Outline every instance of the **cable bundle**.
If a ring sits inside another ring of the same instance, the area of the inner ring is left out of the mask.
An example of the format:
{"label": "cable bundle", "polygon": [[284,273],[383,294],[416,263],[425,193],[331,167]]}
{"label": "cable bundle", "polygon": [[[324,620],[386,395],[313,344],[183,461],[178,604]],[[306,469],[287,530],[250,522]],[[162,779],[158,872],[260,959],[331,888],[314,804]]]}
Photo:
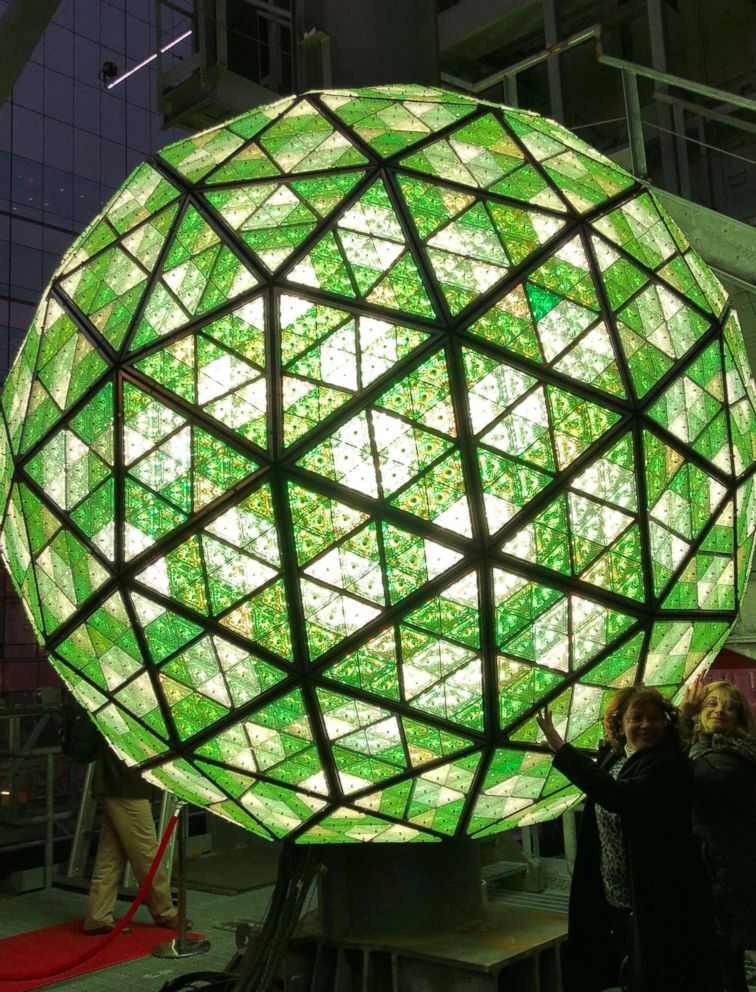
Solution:
{"label": "cable bundle", "polygon": [[289,944],[320,862],[315,849],[285,845],[282,851],[275,888],[258,937],[243,958],[240,973],[234,992],[268,992],[280,966]]}

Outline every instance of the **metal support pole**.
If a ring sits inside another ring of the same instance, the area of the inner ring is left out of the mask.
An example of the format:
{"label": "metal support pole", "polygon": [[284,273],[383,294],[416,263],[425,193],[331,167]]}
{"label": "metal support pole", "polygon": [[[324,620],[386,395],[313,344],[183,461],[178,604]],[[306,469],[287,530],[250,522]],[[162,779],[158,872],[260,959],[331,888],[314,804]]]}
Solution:
{"label": "metal support pole", "polygon": [[691,191],[688,152],[688,144],[686,138],[685,111],[680,105],[674,105],[672,111],[673,115],[674,127],[676,134],[675,143],[678,168],[678,175],[680,194],[685,199],[691,199]]}
{"label": "metal support pole", "polygon": [[216,63],[219,68],[224,69],[228,68],[228,34],[227,11],[227,0],[216,0],[215,9],[216,31]]}
{"label": "metal support pole", "polygon": [[[678,103],[684,105],[679,99],[661,91],[661,85],[672,86],[726,105],[756,112],[756,100],[737,94],[698,83],[682,77],[637,63],[607,55],[600,50],[597,56],[600,63],[619,69],[628,69],[638,76],[650,79],[658,84],[654,99],[673,105]],[[739,119],[728,120],[724,115],[713,116],[714,112],[704,108],[690,105],[687,109],[694,113],[705,113],[713,119],[721,119],[721,123],[730,123],[735,127],[740,127],[750,131],[755,127]]]}
{"label": "metal support pole", "polygon": [[77,816],[67,869],[67,879],[84,879],[91,833],[94,821],[96,803],[91,794],[91,785],[93,774],[94,764],[90,762],[87,766],[83,784],[81,800]]}
{"label": "metal support pole", "polygon": [[627,122],[632,168],[633,173],[640,178],[646,178],[648,174],[639,98],[637,78],[633,73],[627,70],[622,70],[622,80]]}
{"label": "metal support pole", "polygon": [[178,822],[177,826],[178,838],[177,891],[177,906],[179,925],[178,938],[160,944],[153,948],[152,956],[163,958],[181,958],[199,955],[208,952],[211,946],[210,941],[203,938],[189,936],[186,931],[187,912],[186,907],[186,866],[188,842],[188,806],[181,802],[178,809]]}
{"label": "metal support pole", "polygon": [[518,97],[517,76],[514,74],[503,75],[502,81],[503,97],[503,102],[506,106],[514,108],[518,107]]}
{"label": "metal support pole", "polygon": [[[176,797],[171,793],[167,792],[163,792],[160,804],[160,813],[157,828],[157,836],[162,837],[174,812],[176,811],[177,805]],[[173,873],[174,859],[174,852],[176,837],[175,830],[168,843],[164,857],[166,875],[170,884]]]}
{"label": "metal support pole", "polygon": [[186,935],[186,861],[188,845],[188,807],[183,803],[179,811],[178,830],[178,877],[177,908],[180,925],[179,938],[182,942]]}
{"label": "metal support pole", "polygon": [[537,825],[529,825],[522,828],[521,834],[522,846],[524,854],[529,861],[537,860],[540,856],[540,840]]}
{"label": "metal support pole", "polygon": [[[600,25],[596,24],[559,42],[544,50],[496,72],[489,76],[474,82],[460,78],[445,72],[441,72],[441,80],[472,94],[478,94],[487,90],[500,83],[504,86],[505,101],[511,106],[516,106],[516,79],[521,72],[552,59],[560,53],[589,41],[599,39],[601,34]],[[506,98],[509,93],[513,100]]]}
{"label": "metal support pole", "polygon": [[44,864],[44,889],[52,888],[53,877],[54,845],[54,755],[51,751],[47,753],[46,760],[46,810]]}
{"label": "metal support pole", "polygon": [[[685,111],[696,117],[697,125],[705,120],[711,120],[729,127],[751,134],[756,134],[756,124],[741,119],[730,113],[722,113],[705,106],[699,103],[690,101],[673,95],[657,93],[655,99],[673,106],[679,106]],[[700,142],[706,142],[706,136],[698,126],[698,138]],[[730,96],[722,91],[716,91],[720,103],[722,96],[726,97]],[[747,109],[756,112],[756,102]],[[686,87],[692,90],[692,86]]]}
{"label": "metal support pole", "polygon": [[[554,119],[563,124],[565,118],[560,61],[560,57],[556,54],[547,60],[547,67],[551,114]],[[543,7],[545,44],[547,49],[552,48],[560,41],[557,21],[556,0],[544,0]]]}
{"label": "metal support pole", "polygon": [[[665,73],[667,69],[663,0],[647,0],[648,17],[652,64],[653,68]],[[676,146],[672,134],[662,131],[659,138],[660,142],[664,181],[664,186],[669,192],[679,193],[676,157]],[[669,131],[673,130],[673,121],[670,109],[660,105],[658,105],[659,125]],[[658,82],[657,87],[661,92],[667,92],[667,85]]]}

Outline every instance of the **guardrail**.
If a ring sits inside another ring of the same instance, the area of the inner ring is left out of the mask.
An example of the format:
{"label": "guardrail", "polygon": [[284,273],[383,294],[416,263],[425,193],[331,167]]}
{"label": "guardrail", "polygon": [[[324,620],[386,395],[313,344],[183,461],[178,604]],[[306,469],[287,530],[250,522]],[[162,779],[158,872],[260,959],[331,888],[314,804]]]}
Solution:
{"label": "guardrail", "polygon": [[474,81],[465,80],[448,73],[441,73],[442,81],[457,88],[476,95],[501,84],[503,101],[509,107],[519,107],[517,87],[518,76],[527,70],[586,42],[599,39],[601,35],[601,25],[595,24],[588,28],[517,62],[480,80]]}
{"label": "guardrail", "polygon": [[[756,113],[756,100],[610,55],[605,54],[601,25],[594,25],[484,78],[472,81],[463,79],[448,73],[442,73],[442,82],[469,93],[479,94],[501,85],[503,102],[509,106],[518,107],[518,77],[525,71],[589,42],[594,42],[596,62],[620,72],[624,99],[624,114],[632,171],[640,178],[648,178],[645,127],[673,135],[677,141],[678,167],[682,195],[689,199],[691,195],[688,177],[687,148],[692,144],[756,166],[756,160],[688,135],[685,129],[685,114],[689,113],[750,134],[756,134],[756,124],[743,120],[722,111],[727,107]],[[675,126],[672,130],[643,117],[638,86],[640,77],[654,82],[652,100],[656,103],[672,107],[675,112]],[[718,106],[713,108],[667,92],[669,88],[717,102]],[[623,120],[615,117],[610,123]]]}
{"label": "guardrail", "polygon": [[[78,794],[73,779],[80,773],[77,767],[66,763],[63,772],[61,768],[65,760],[57,741],[56,718],[61,706],[36,705],[0,710],[0,827],[7,828],[11,835],[15,828],[44,827],[44,836],[0,843],[0,854],[44,845],[44,888],[50,888],[53,878],[55,840],[71,838],[71,834],[63,825],[75,818],[75,808],[69,803],[60,808],[63,794],[70,799]],[[65,776],[65,782],[56,799],[56,784]]]}

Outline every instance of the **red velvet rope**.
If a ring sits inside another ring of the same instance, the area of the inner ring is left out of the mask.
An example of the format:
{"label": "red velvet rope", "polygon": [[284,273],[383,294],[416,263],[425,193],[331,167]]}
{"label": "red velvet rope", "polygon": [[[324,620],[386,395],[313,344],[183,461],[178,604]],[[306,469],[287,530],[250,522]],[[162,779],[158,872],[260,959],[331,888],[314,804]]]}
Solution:
{"label": "red velvet rope", "polygon": [[132,904],[124,917],[117,922],[112,931],[95,943],[93,947],[64,965],[33,972],[4,974],[0,973],[0,981],[26,981],[51,977],[72,970],[96,955],[113,941],[129,923],[149,891],[166,849],[169,840],[176,825],[178,814],[174,813],[167,826],[148,872],[144,879]]}

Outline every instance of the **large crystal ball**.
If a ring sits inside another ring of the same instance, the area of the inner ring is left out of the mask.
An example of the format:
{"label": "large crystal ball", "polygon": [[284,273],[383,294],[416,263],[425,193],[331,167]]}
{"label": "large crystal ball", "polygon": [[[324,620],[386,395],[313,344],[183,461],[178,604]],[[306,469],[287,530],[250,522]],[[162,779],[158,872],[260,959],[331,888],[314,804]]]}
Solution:
{"label": "large crystal ball", "polygon": [[117,750],[152,780],[264,837],[310,842],[418,841],[485,834],[555,816],[578,795],[552,767],[533,716],[548,701],[562,733],[581,748],[597,745],[602,710],[615,688],[642,680],[674,698],[691,674],[706,668],[733,623],[749,570],[756,526],[754,389],[736,316],[721,285],[648,189],[569,132],[540,116],[433,89],[394,86],[291,97],[169,146],[135,171],[61,261],[12,369],[2,397],[2,553],[50,660]]}

